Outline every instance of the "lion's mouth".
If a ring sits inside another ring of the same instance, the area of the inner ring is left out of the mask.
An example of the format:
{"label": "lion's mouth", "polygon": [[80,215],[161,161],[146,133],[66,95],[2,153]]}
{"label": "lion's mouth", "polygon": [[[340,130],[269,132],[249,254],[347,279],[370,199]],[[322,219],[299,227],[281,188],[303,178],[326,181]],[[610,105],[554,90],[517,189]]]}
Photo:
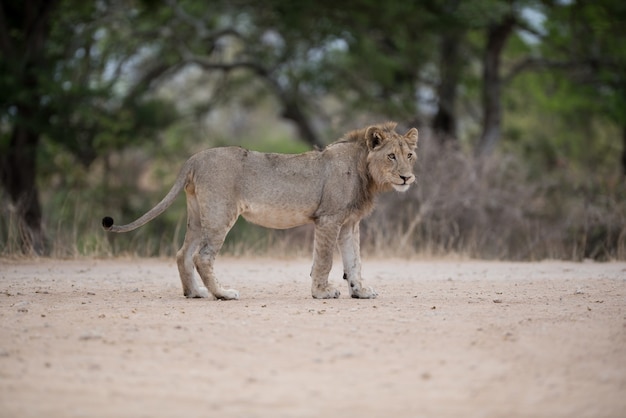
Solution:
{"label": "lion's mouth", "polygon": [[410,185],[411,184],[403,184],[400,185],[396,184],[392,184],[393,187],[396,191],[401,192],[405,192],[409,189]]}
{"label": "lion's mouth", "polygon": [[406,176],[400,175],[400,179],[404,182],[402,184],[392,183],[393,188],[397,191],[402,192],[403,192],[407,191],[410,186],[414,181],[414,177],[412,176]]}

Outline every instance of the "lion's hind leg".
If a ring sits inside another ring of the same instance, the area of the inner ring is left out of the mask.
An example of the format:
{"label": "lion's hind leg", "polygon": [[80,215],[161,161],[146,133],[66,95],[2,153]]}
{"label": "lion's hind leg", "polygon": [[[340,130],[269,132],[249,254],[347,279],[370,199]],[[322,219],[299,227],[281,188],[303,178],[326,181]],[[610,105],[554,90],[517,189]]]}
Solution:
{"label": "lion's hind leg", "polygon": [[[230,190],[229,184],[218,183],[208,171],[201,171],[195,181],[204,187],[194,187],[193,192],[188,189],[188,207],[193,208],[193,218],[197,233],[198,245],[193,252],[192,261],[196,269],[208,291],[218,299],[227,300],[239,299],[239,292],[234,289],[226,289],[221,286],[214,272],[214,262],[223,244],[227,234],[234,224],[239,215],[237,208],[237,202],[234,196],[229,196]],[[191,218],[189,222],[191,227]]]}
{"label": "lion's hind leg", "polygon": [[185,242],[177,254],[177,263],[183,289],[184,296],[188,298],[209,298],[209,290],[204,286],[199,284],[194,275],[194,268],[193,255],[198,249],[200,242],[200,236],[197,230],[195,231],[189,228],[185,237]]}
{"label": "lion's hind leg", "polygon": [[209,290],[197,280],[194,273],[195,268],[193,258],[201,243],[201,233],[200,210],[199,205],[192,188],[186,186],[187,200],[187,229],[183,245],[177,253],[177,264],[183,289],[184,296],[191,298],[209,298]]}
{"label": "lion's hind leg", "polygon": [[[234,214],[233,219],[229,216],[225,223],[218,214],[214,214],[215,218],[211,220],[203,219],[202,222],[201,235],[198,248],[193,255],[193,262],[203,282],[210,292],[218,299],[227,300],[239,299],[239,292],[234,289],[226,289],[221,286],[214,272],[214,265],[215,259],[221,248],[224,242],[226,235],[236,220],[238,214]],[[216,227],[210,227],[211,224],[216,225]]]}
{"label": "lion's hind leg", "polygon": [[219,249],[223,241],[217,247],[214,240],[213,244],[209,240],[205,240],[194,254],[193,259],[194,263],[203,282],[208,289],[216,298],[224,300],[234,300],[239,299],[239,292],[234,289],[226,289],[222,287],[215,275],[213,265]]}

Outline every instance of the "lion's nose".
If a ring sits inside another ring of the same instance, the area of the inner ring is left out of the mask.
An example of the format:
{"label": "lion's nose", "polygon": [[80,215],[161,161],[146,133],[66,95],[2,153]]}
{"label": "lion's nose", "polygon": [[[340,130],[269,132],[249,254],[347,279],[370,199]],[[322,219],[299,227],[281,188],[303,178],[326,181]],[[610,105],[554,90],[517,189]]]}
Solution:
{"label": "lion's nose", "polygon": [[412,178],[410,177],[412,176],[406,176],[400,175],[400,178],[403,180],[404,184],[407,184],[407,181]]}

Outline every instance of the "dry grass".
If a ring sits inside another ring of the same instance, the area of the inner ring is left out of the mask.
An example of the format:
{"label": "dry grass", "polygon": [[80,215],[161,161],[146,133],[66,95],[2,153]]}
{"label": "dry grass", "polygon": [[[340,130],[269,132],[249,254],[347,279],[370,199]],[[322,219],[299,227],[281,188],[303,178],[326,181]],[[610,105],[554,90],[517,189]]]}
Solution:
{"label": "dry grass", "polygon": [[364,222],[366,241],[364,248],[377,252],[447,254],[453,252],[476,258],[494,259],[533,260],[549,258],[579,260],[586,258],[605,260],[626,258],[626,197],[617,180],[617,186],[600,178],[583,177],[582,181],[566,170],[555,175],[534,179],[529,167],[513,155],[499,155],[481,161],[456,148],[443,148],[434,142],[424,141],[419,151],[420,155],[418,185],[405,195],[396,195],[381,200],[375,213]]}
{"label": "dry grass", "polygon": [[[391,193],[380,197],[375,212],[362,223],[362,249],[365,254],[384,256],[444,255],[455,254],[472,258],[522,260],[555,259],[580,260],[586,258],[601,260],[626,259],[626,192],[621,178],[611,178],[582,176],[566,169],[561,172],[538,176],[520,159],[512,155],[498,155],[488,160],[478,161],[467,153],[455,148],[442,148],[427,137],[420,139],[417,186],[405,194]],[[111,194],[94,192],[94,185],[84,185],[85,190],[49,190],[44,201],[44,211],[52,256],[65,258],[83,255],[102,256],[120,255],[143,256],[173,256],[183,241],[185,222],[184,198],[164,215],[138,231],[120,236],[104,233],[99,225],[105,206],[109,212],[115,203],[108,198]],[[309,255],[312,249],[313,231],[311,225],[286,231],[271,231],[239,221],[227,239],[223,252],[233,255],[277,255],[296,256]],[[18,254],[21,250],[14,209],[4,196],[0,208],[0,255]],[[160,199],[160,191],[153,191],[154,196],[146,197],[140,192],[133,195],[135,210],[139,214]],[[136,175],[119,178],[121,190],[137,190]],[[129,204],[122,197],[116,200],[120,206]],[[125,219],[135,215],[126,214]]]}

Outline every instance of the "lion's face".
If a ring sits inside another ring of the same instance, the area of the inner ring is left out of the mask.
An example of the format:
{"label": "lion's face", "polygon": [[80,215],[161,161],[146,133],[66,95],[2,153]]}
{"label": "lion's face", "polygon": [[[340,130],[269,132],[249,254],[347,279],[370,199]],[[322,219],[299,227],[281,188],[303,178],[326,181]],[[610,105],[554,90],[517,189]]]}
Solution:
{"label": "lion's face", "polygon": [[391,187],[398,191],[403,192],[407,191],[409,187],[415,180],[415,176],[413,173],[413,167],[416,160],[416,147],[418,139],[418,131],[414,128],[410,129],[405,135],[401,135],[392,130],[386,130],[379,127],[370,127],[366,132],[366,138],[369,150],[368,159],[368,165],[370,174],[378,186],[382,189],[387,189]]}

